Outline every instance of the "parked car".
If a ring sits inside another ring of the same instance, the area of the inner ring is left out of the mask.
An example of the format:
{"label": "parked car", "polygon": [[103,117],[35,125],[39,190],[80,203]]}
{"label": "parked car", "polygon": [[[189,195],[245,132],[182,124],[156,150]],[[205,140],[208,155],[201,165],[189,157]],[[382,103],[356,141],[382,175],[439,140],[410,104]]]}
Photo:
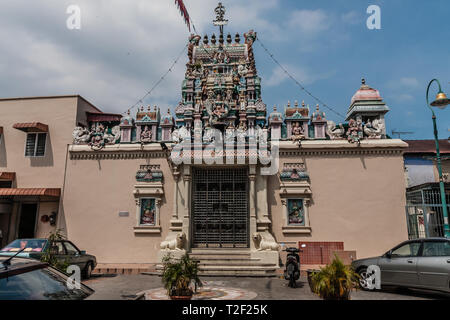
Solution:
{"label": "parked car", "polygon": [[71,241],[65,240],[58,240],[51,243],[46,239],[17,239],[12,242],[0,250],[0,255],[7,256],[12,256],[22,249],[25,249],[17,255],[18,257],[33,258],[39,260],[41,257],[47,250],[51,250],[54,255],[58,260],[67,262],[72,265],[78,265],[82,271],[82,275],[86,279],[90,278],[92,272],[97,264],[95,256],[87,254],[86,251],[79,250]]}
{"label": "parked car", "polygon": [[8,256],[2,256],[0,253],[0,300],[83,300],[95,292],[92,289],[81,283],[79,289],[76,288],[70,289],[67,285],[68,276],[47,264],[34,259]]}
{"label": "parked car", "polygon": [[[355,260],[351,263],[356,272],[361,276],[360,282],[362,289],[369,289],[367,269],[371,264],[379,267],[381,272],[381,285],[388,285],[435,290],[439,291],[450,292],[450,239],[444,238],[428,238],[405,241],[379,257]],[[372,278],[372,285],[374,282],[374,278]]]}

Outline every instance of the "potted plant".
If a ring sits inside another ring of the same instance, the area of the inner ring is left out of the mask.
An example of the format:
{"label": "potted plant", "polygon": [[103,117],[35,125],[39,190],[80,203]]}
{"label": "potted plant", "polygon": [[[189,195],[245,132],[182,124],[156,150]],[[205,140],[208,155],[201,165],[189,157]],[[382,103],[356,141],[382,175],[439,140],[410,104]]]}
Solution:
{"label": "potted plant", "polygon": [[329,264],[317,271],[311,273],[311,290],[325,300],[350,300],[350,294],[353,288],[358,288],[358,283],[359,275],[349,266],[344,265],[344,264],[336,254],[333,261]]}
{"label": "potted plant", "polygon": [[[163,258],[163,269],[162,280],[169,296],[173,300],[190,300],[198,285],[199,286],[203,286],[198,276],[198,266],[197,262],[191,259],[187,253],[179,260],[174,260],[169,254]],[[191,285],[193,282],[195,290],[192,290]]]}
{"label": "potted plant", "polygon": [[47,238],[49,244],[47,248],[43,253],[40,258],[41,261],[47,263],[53,267],[66,274],[69,263],[67,259],[62,260],[57,258],[58,248],[54,246],[56,241],[64,240],[65,237],[60,229],[58,229],[53,232],[50,232]]}

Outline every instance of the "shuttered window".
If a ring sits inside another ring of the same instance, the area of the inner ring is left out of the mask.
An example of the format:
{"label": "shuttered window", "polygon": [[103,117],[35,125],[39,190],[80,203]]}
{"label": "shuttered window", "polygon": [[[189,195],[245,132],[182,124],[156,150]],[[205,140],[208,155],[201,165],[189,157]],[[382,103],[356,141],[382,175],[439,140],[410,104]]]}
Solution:
{"label": "shuttered window", "polygon": [[25,151],[25,156],[32,157],[44,156],[45,152],[46,134],[47,133],[28,133],[27,136]]}

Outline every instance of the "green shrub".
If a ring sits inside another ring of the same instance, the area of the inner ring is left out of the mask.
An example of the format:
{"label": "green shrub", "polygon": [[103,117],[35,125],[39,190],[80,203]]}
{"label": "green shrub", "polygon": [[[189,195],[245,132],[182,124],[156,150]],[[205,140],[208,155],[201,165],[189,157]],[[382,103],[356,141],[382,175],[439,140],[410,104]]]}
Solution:
{"label": "green shrub", "polygon": [[349,266],[344,265],[336,254],[333,261],[328,265],[322,268],[318,272],[314,272],[311,277],[312,291],[324,299],[329,300],[346,300],[350,299],[350,293],[353,288],[358,288],[359,282],[358,284],[359,275],[355,273],[353,269]]}
{"label": "green shrub", "polygon": [[196,291],[197,286],[203,286],[198,276],[198,266],[197,262],[190,259],[189,255],[185,254],[180,260],[174,260],[169,254],[163,258],[163,263],[164,267],[162,276],[162,280],[169,296],[188,296],[193,294],[193,293],[190,287],[191,283],[194,283]]}

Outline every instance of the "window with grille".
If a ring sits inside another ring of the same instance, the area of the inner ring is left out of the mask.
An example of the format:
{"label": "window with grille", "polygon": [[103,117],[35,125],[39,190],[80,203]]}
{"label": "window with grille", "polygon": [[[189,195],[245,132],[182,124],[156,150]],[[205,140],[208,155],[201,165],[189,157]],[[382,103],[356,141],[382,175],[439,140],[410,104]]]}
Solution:
{"label": "window with grille", "polygon": [[28,133],[27,136],[25,151],[25,156],[30,157],[35,157],[44,156],[45,152],[46,134],[47,133]]}

